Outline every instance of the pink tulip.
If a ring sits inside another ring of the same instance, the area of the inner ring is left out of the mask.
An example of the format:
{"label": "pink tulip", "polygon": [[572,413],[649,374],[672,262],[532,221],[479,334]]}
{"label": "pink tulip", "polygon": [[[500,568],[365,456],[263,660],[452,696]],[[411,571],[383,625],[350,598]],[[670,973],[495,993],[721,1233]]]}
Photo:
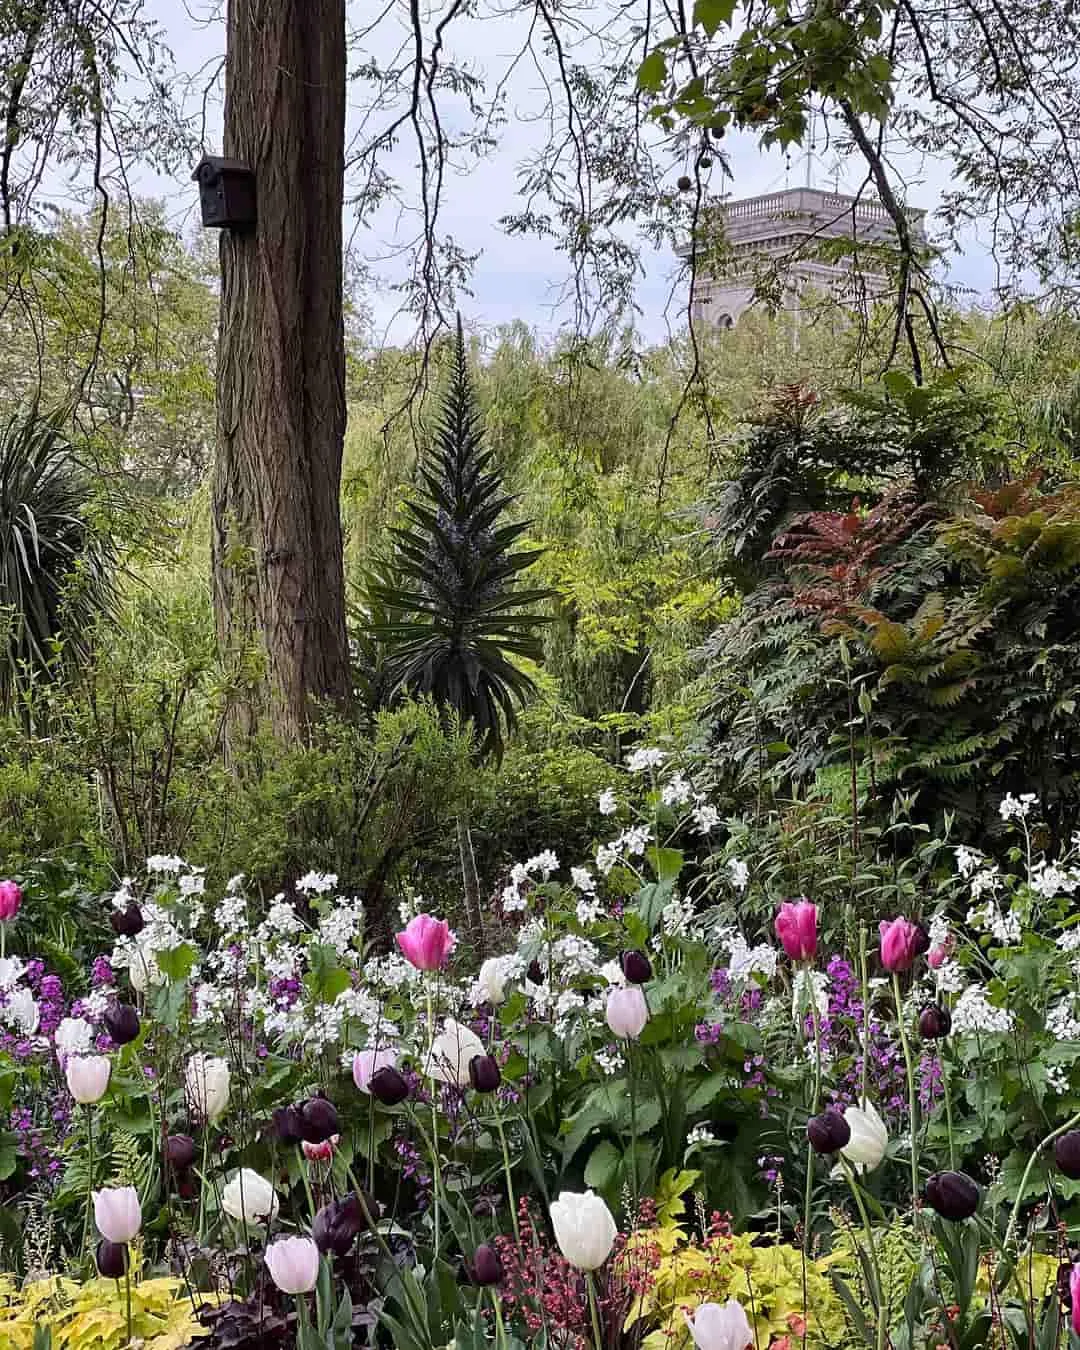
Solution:
{"label": "pink tulip", "polygon": [[119,1244],[129,1243],[138,1233],[141,1226],[141,1210],[137,1189],[130,1187],[108,1188],[93,1192],[93,1200],[96,1226],[106,1240]]}
{"label": "pink tulip", "polygon": [[938,970],[952,954],[955,947],[955,938],[950,934],[940,944],[933,947],[929,952],[927,958],[928,965],[931,969]]}
{"label": "pink tulip", "polygon": [[367,1049],[357,1052],[353,1059],[352,1074],[356,1086],[360,1091],[368,1092],[370,1080],[375,1073],[384,1068],[396,1068],[398,1056],[395,1050],[388,1048],[381,1049]]}
{"label": "pink tulip", "polygon": [[1080,1262],[1072,1266],[1070,1273],[1071,1321],[1073,1331],[1080,1335]]}
{"label": "pink tulip", "polygon": [[632,985],[625,987],[615,987],[609,992],[606,1005],[606,1019],[609,1027],[613,1034],[620,1039],[638,1039],[649,1019],[648,1006],[643,992],[640,986]]}
{"label": "pink tulip", "polygon": [[305,1237],[288,1237],[273,1242],[265,1250],[264,1259],[274,1282],[282,1292],[292,1295],[302,1295],[314,1289],[318,1279],[319,1269],[319,1251],[314,1241]]}
{"label": "pink tulip", "polygon": [[418,970],[431,972],[444,967],[456,943],[456,938],[446,921],[438,920],[427,914],[420,914],[413,918],[402,932],[397,933],[396,940],[403,955]]}
{"label": "pink tulip", "polygon": [[21,906],[23,896],[20,888],[13,880],[2,880],[0,884],[0,921],[7,921],[13,919]]}
{"label": "pink tulip", "polygon": [[886,970],[892,973],[899,973],[909,970],[917,958],[922,933],[918,926],[905,918],[899,917],[890,922],[882,921],[879,926],[881,960]]}
{"label": "pink tulip", "polygon": [[817,948],[817,928],[818,910],[814,903],[804,900],[794,902],[786,902],[781,905],[775,923],[775,931],[787,955],[794,961],[809,961],[814,958]]}
{"label": "pink tulip", "polygon": [[333,1134],[327,1139],[319,1143],[310,1143],[305,1140],[301,1145],[304,1156],[310,1161],[326,1162],[332,1158],[340,1141],[340,1134]]}

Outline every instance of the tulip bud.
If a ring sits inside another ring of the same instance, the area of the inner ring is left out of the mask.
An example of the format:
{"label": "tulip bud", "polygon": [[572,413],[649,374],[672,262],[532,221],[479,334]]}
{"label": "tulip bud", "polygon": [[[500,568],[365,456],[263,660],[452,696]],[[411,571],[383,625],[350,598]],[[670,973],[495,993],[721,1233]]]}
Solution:
{"label": "tulip bud", "polygon": [[128,1044],[136,1039],[140,1030],[140,1020],[136,1009],[129,1004],[111,1004],[105,1012],[103,1019],[107,1031],[114,1043],[120,1046]]}
{"label": "tulip bud", "polygon": [[501,1073],[498,1065],[494,1058],[489,1055],[479,1055],[472,1058],[469,1065],[469,1079],[474,1090],[480,1093],[488,1093],[496,1091],[501,1083]]}
{"label": "tulip bud", "polygon": [[927,1181],[925,1188],[925,1197],[928,1204],[945,1219],[952,1221],[964,1220],[971,1217],[978,1207],[980,1194],[977,1184],[963,1172],[947,1171],[931,1176]]}
{"label": "tulip bud", "polygon": [[640,987],[633,985],[623,988],[613,987],[607,995],[606,1010],[607,1024],[614,1035],[622,1040],[639,1039],[649,1019],[649,1012],[645,997]]}
{"label": "tulip bud", "polygon": [[541,985],[544,981],[544,973],[538,959],[533,959],[529,964],[526,972],[528,980],[535,985]]}
{"label": "tulip bud", "polygon": [[301,1142],[303,1131],[302,1109],[295,1104],[275,1109],[272,1116],[275,1135],[280,1143],[289,1144]]}
{"label": "tulip bud", "polygon": [[13,919],[21,906],[23,897],[21,889],[13,880],[2,880],[0,884],[0,920],[5,921]]}
{"label": "tulip bud", "polygon": [[929,930],[926,925],[920,921],[915,923],[916,934],[915,937],[915,947],[916,955],[923,955],[929,952],[931,945],[931,939]]}
{"label": "tulip bud", "polygon": [[374,1073],[369,1081],[368,1090],[382,1105],[395,1106],[406,1100],[410,1092],[408,1082],[397,1068],[385,1067]]}
{"label": "tulip bud", "polygon": [[653,968],[648,956],[643,952],[635,950],[622,952],[620,963],[623,975],[629,983],[638,985],[647,983],[653,976]]}
{"label": "tulip bud", "polygon": [[177,1173],[185,1172],[193,1164],[196,1153],[196,1146],[194,1140],[186,1134],[177,1134],[168,1137],[165,1144],[165,1157],[170,1168]]}
{"label": "tulip bud", "polygon": [[951,1014],[947,1008],[941,1005],[928,1004],[921,1009],[918,1022],[919,1035],[925,1040],[934,1040],[946,1037],[951,1030],[952,1022]]}
{"label": "tulip bud", "polygon": [[120,936],[135,937],[144,929],[145,923],[140,906],[134,900],[123,910],[114,909],[110,917],[110,923],[115,933]]}
{"label": "tulip bud", "polygon": [[1080,1180],[1080,1130],[1071,1130],[1062,1135],[1054,1143],[1054,1156],[1056,1164],[1063,1174],[1067,1177],[1074,1180]]}
{"label": "tulip bud", "polygon": [[816,1153],[823,1155],[832,1154],[842,1149],[850,1142],[852,1128],[841,1112],[831,1109],[809,1119],[807,1126],[808,1139]]}
{"label": "tulip bud", "polygon": [[473,1283],[479,1286],[495,1286],[502,1280],[504,1272],[502,1263],[498,1253],[494,1246],[485,1243],[476,1248],[471,1265],[470,1273]]}
{"label": "tulip bud", "polygon": [[340,1134],[340,1121],[335,1106],[324,1097],[316,1096],[305,1102],[301,1109],[301,1140],[311,1144],[321,1144],[336,1134]]}
{"label": "tulip bud", "polygon": [[126,1244],[110,1242],[106,1239],[101,1239],[96,1249],[96,1265],[101,1276],[106,1278],[119,1279],[126,1274],[128,1263],[128,1250]]}

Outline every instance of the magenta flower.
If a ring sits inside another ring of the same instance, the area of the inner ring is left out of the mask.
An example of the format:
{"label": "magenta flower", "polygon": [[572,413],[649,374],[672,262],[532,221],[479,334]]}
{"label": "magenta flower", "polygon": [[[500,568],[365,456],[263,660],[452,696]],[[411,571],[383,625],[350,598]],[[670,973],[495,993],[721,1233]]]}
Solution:
{"label": "magenta flower", "polygon": [[787,955],[794,961],[809,961],[814,958],[817,948],[817,928],[818,910],[815,904],[806,900],[784,902],[781,906],[775,922],[775,932]]}
{"label": "magenta flower", "polygon": [[1080,1262],[1073,1265],[1070,1273],[1071,1321],[1073,1331],[1080,1335]]}
{"label": "magenta flower", "polygon": [[899,973],[909,970],[914,963],[919,951],[921,932],[917,925],[901,916],[889,922],[883,921],[879,925],[881,961],[886,970],[892,973]]}
{"label": "magenta flower", "polygon": [[13,919],[21,906],[23,896],[20,888],[13,880],[2,880],[0,884],[0,921],[7,921]]}
{"label": "magenta flower", "polygon": [[444,967],[456,943],[456,938],[445,920],[438,920],[427,914],[421,914],[414,917],[403,931],[396,934],[396,941],[403,955],[418,970],[431,972]]}

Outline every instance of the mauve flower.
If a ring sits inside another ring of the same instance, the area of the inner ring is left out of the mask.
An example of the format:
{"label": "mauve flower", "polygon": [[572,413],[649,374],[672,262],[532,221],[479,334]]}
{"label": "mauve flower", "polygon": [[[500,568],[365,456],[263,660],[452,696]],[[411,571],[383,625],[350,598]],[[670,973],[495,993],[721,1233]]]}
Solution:
{"label": "mauve flower", "polygon": [[550,1215],[557,1243],[564,1258],[578,1270],[589,1271],[597,1269],[606,1261],[612,1250],[617,1233],[615,1222],[609,1208],[603,1199],[590,1190],[585,1193],[562,1192],[550,1207]]}
{"label": "mauve flower", "polygon": [[649,1012],[644,994],[639,986],[633,985],[623,988],[612,988],[607,995],[606,1010],[607,1024],[614,1035],[620,1039],[638,1039],[649,1019]]}
{"label": "mauve flower", "polygon": [[918,955],[922,933],[918,926],[905,918],[899,917],[889,922],[883,921],[879,924],[881,961],[886,970],[892,973],[900,973],[910,969]]}
{"label": "mauve flower", "polygon": [[68,1087],[76,1102],[83,1105],[95,1104],[103,1097],[108,1086],[111,1072],[110,1060],[104,1056],[69,1056],[66,1062],[65,1073]]}
{"label": "mauve flower", "polygon": [[503,1265],[495,1247],[486,1243],[476,1247],[470,1267],[471,1280],[478,1286],[495,1286],[503,1279]]}
{"label": "mauve flower", "polygon": [[488,1093],[496,1091],[501,1083],[501,1072],[495,1059],[489,1055],[478,1055],[471,1060],[469,1066],[469,1080],[473,1089],[479,1093]]}
{"label": "mauve flower", "polygon": [[417,969],[428,972],[438,970],[444,967],[455,944],[456,939],[445,920],[437,920],[428,914],[421,914],[414,917],[402,932],[396,933],[396,941],[403,955]]}
{"label": "mauve flower", "polygon": [[273,1242],[266,1249],[264,1259],[274,1282],[283,1293],[294,1295],[306,1294],[315,1288],[319,1272],[319,1249],[309,1237],[288,1237]]}
{"label": "mauve flower", "polygon": [[754,1344],[755,1336],[742,1305],[734,1297],[723,1305],[709,1302],[700,1304],[693,1317],[685,1316],[695,1346],[700,1350],[745,1350]]}
{"label": "mauve flower", "polygon": [[93,1193],[95,1223],[102,1236],[110,1242],[121,1244],[130,1242],[139,1232],[141,1225],[141,1210],[137,1191],[133,1186],[118,1188],[107,1188]]}
{"label": "mauve flower", "polygon": [[409,1083],[396,1068],[384,1067],[373,1074],[369,1082],[368,1089],[373,1097],[385,1106],[396,1106],[408,1098],[410,1092]]}
{"label": "mauve flower", "polygon": [[284,1144],[301,1142],[303,1129],[301,1109],[298,1105],[288,1105],[274,1110],[272,1116],[274,1130],[278,1141]]}
{"label": "mauve flower", "polygon": [[[320,1251],[326,1254],[332,1253],[340,1257],[347,1254],[365,1221],[359,1194],[352,1192],[340,1200],[330,1201],[317,1212],[312,1224],[312,1236]],[[368,1214],[372,1213],[373,1200],[368,1205]]]}
{"label": "mauve flower", "polygon": [[301,1139],[310,1144],[320,1144],[340,1133],[340,1122],[338,1112],[331,1102],[322,1096],[316,1096],[307,1100],[301,1107]]}
{"label": "mauve flower", "polygon": [[952,954],[955,947],[955,937],[949,933],[942,942],[929,950],[927,957],[927,963],[931,969],[938,970]]}
{"label": "mauve flower", "polygon": [[920,1011],[918,1022],[918,1028],[921,1037],[926,1040],[941,1039],[948,1035],[951,1030],[952,1022],[951,1014],[947,1008],[941,1005],[927,1004]]}
{"label": "mauve flower", "polygon": [[844,1115],[833,1108],[809,1119],[807,1126],[808,1139],[816,1152],[823,1155],[831,1154],[839,1151],[849,1143],[851,1136],[851,1128]]}
{"label": "mauve flower", "polygon": [[652,963],[644,952],[637,950],[629,950],[622,953],[620,960],[621,970],[626,980],[631,984],[640,985],[649,982],[653,976]]}
{"label": "mauve flower", "polygon": [[128,1260],[128,1250],[126,1244],[115,1243],[103,1238],[99,1243],[96,1249],[95,1258],[98,1271],[103,1278],[121,1279],[127,1270]]}
{"label": "mauve flower", "polygon": [[1069,1281],[1071,1304],[1071,1325],[1074,1332],[1080,1335],[1080,1262],[1072,1266]]}
{"label": "mauve flower", "polygon": [[128,1044],[136,1039],[140,1030],[140,1021],[137,1011],[133,1006],[124,1004],[112,1004],[105,1012],[103,1020],[109,1035],[116,1044],[122,1046]]}
{"label": "mauve flower", "polygon": [[352,1066],[352,1074],[355,1085],[360,1091],[368,1092],[371,1079],[381,1068],[395,1068],[397,1064],[397,1051],[390,1048],[360,1050],[354,1055]]}
{"label": "mauve flower", "polygon": [[13,919],[20,909],[23,896],[20,888],[13,880],[2,880],[0,884],[0,921],[7,921]]}
{"label": "mauve flower", "polygon": [[177,1134],[167,1137],[164,1150],[166,1159],[170,1167],[176,1172],[183,1172],[190,1168],[195,1159],[196,1149],[194,1140],[186,1134]]}
{"label": "mauve flower", "polygon": [[816,956],[818,910],[816,905],[806,900],[782,903],[775,922],[775,932],[789,958],[795,961],[810,961]]}

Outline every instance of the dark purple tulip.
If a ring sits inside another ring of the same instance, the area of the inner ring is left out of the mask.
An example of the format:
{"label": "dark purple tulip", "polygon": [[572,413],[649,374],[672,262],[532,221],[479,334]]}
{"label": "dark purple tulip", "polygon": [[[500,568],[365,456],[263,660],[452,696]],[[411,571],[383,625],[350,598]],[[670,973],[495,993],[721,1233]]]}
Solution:
{"label": "dark purple tulip", "polygon": [[273,1125],[275,1134],[278,1141],[284,1144],[299,1143],[303,1137],[303,1121],[301,1108],[295,1105],[290,1105],[278,1108],[273,1113]]}
{"label": "dark purple tulip", "polygon": [[340,1121],[336,1109],[331,1102],[324,1097],[316,1096],[305,1102],[301,1109],[301,1137],[303,1141],[312,1144],[320,1144],[340,1133]]}
{"label": "dark purple tulip", "polygon": [[646,954],[637,950],[623,952],[620,959],[621,968],[624,976],[629,983],[639,985],[644,984],[651,980],[653,976],[652,964]]}
{"label": "dark purple tulip", "polygon": [[544,982],[544,973],[538,959],[533,959],[527,968],[526,974],[529,981],[534,984],[539,985]]}
{"label": "dark purple tulip", "polygon": [[408,1083],[402,1074],[395,1068],[387,1066],[380,1069],[369,1078],[368,1092],[382,1104],[388,1106],[395,1106],[406,1100],[410,1091]]}
{"label": "dark purple tulip", "polygon": [[363,1212],[359,1198],[354,1192],[339,1200],[329,1202],[316,1213],[312,1226],[312,1237],[316,1245],[323,1254],[332,1254],[342,1257],[347,1254],[364,1223]]}
{"label": "dark purple tulip", "polygon": [[1080,1180],[1080,1130],[1070,1130],[1056,1140],[1054,1146],[1054,1156],[1056,1164],[1061,1172],[1067,1177],[1074,1180]]}
{"label": "dark purple tulip", "polygon": [[836,1110],[830,1109],[809,1119],[807,1126],[807,1136],[815,1152],[822,1155],[833,1154],[845,1147],[850,1140],[851,1134],[850,1125],[842,1114]]}
{"label": "dark purple tulip", "polygon": [[920,1011],[918,1023],[919,1034],[925,1040],[932,1040],[944,1038],[951,1032],[952,1020],[951,1014],[947,1008],[941,1005],[933,1004],[927,1004]]}
{"label": "dark purple tulip", "polygon": [[495,1247],[489,1244],[482,1244],[476,1248],[470,1268],[470,1275],[474,1284],[481,1286],[495,1286],[502,1280],[504,1274],[502,1262]]}
{"label": "dark purple tulip", "polygon": [[946,1171],[932,1176],[927,1180],[924,1193],[927,1203],[942,1217],[951,1221],[963,1220],[971,1217],[978,1207],[980,1194],[977,1184],[963,1172]]}
{"label": "dark purple tulip", "polygon": [[117,1003],[109,1006],[104,1014],[103,1020],[107,1031],[114,1043],[121,1046],[128,1044],[136,1039],[140,1030],[140,1020],[136,1009],[130,1005]]}
{"label": "dark purple tulip", "polygon": [[169,1166],[177,1173],[185,1172],[190,1168],[194,1161],[196,1153],[196,1146],[194,1141],[190,1136],[183,1134],[177,1134],[168,1137],[165,1144],[165,1156]]}
{"label": "dark purple tulip", "polygon": [[102,1238],[96,1249],[96,1262],[99,1273],[105,1278],[120,1279],[126,1274],[128,1259],[127,1244],[114,1243]]}
{"label": "dark purple tulip", "polygon": [[140,906],[132,901],[125,910],[113,910],[109,920],[115,933],[121,936],[134,937],[142,931],[145,925]]}
{"label": "dark purple tulip", "polygon": [[472,1087],[479,1093],[488,1093],[496,1091],[501,1083],[501,1072],[497,1063],[494,1058],[488,1055],[479,1055],[472,1058],[469,1064],[469,1076]]}
{"label": "dark purple tulip", "polygon": [[929,929],[922,922],[915,922],[916,933],[914,945],[916,955],[924,955],[929,951],[931,944]]}

